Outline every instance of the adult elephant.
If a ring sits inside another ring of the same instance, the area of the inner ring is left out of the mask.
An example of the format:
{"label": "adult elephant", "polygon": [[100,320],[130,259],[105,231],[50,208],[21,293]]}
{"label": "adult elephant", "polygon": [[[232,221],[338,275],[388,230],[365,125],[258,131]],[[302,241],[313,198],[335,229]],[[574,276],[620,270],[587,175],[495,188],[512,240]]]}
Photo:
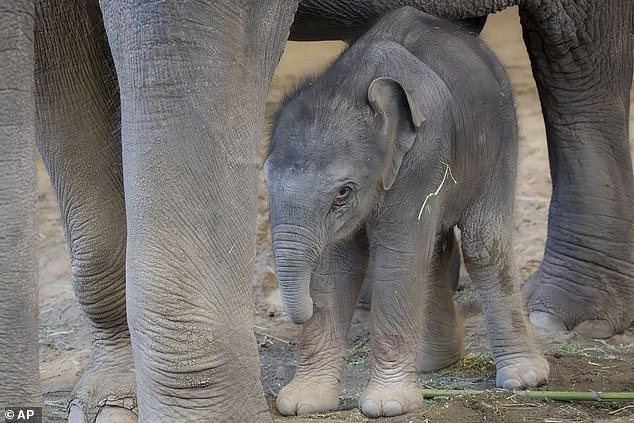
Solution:
{"label": "adult elephant", "polygon": [[249,278],[254,256],[256,155],[268,85],[290,29],[296,39],[351,38],[387,9],[409,4],[436,15],[454,18],[480,17],[518,3],[546,122],[554,187],[544,263],[526,287],[532,322],[551,328],[576,329],[590,336],[609,336],[626,328],[632,320],[634,299],[632,170],[628,142],[629,91],[632,77],[633,7],[631,2],[588,0],[482,0],[476,1],[398,0],[307,0],[298,5],[296,0],[193,1],[91,0],[67,2],[17,0],[0,10],[2,108],[0,112],[0,276],[0,336],[2,340],[0,405],[36,403],[40,396],[37,378],[36,273],[32,139],[36,138],[58,195],[71,254],[73,287],[91,323],[92,343],[90,362],[73,394],[72,421],[134,421],[137,395],[141,421],[266,421],[270,419],[258,377],[257,351],[252,330]]}

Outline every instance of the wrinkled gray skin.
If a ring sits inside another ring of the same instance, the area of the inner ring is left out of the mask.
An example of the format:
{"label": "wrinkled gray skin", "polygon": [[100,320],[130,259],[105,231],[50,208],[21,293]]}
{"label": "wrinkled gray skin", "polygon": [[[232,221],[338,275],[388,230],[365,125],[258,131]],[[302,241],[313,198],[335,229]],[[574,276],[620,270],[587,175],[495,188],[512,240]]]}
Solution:
{"label": "wrinkled gray skin", "polygon": [[[36,135],[58,195],[71,254],[73,286],[93,328],[92,360],[74,394],[73,419],[120,421],[136,419],[125,407],[133,408],[137,397],[142,421],[269,421],[259,381],[256,350],[251,324],[249,278],[254,252],[256,154],[268,84],[288,33],[296,39],[355,38],[381,13],[406,3],[436,15],[454,18],[477,18],[518,3],[546,120],[554,189],[545,259],[527,291],[532,321],[553,328],[574,328],[589,336],[609,336],[626,328],[632,320],[634,291],[632,263],[632,176],[628,140],[629,89],[632,77],[632,2],[587,0],[548,2],[540,0],[303,0],[293,23],[297,0],[148,2],[135,0],[67,2],[17,0],[0,9],[0,91],[0,337],[2,341],[0,403],[37,403],[40,395],[37,370],[37,276],[33,147]],[[99,406],[106,397],[112,406]]]}
{"label": "wrinkled gray skin", "polygon": [[[0,268],[2,283],[0,334],[2,338],[0,408],[8,404],[36,404],[42,400],[37,373],[37,276],[33,150],[35,137],[57,193],[71,257],[73,288],[90,322],[92,339],[90,360],[72,395],[71,422],[136,422],[137,400],[140,421],[270,421],[260,382],[257,351],[253,331],[250,283],[255,237],[257,141],[262,129],[265,100],[270,80],[288,34],[297,3],[287,1],[253,2],[158,2],[105,0],[80,2],[39,1],[10,11],[2,7],[2,49],[3,83],[1,163],[11,157],[10,166],[0,165]],[[4,89],[11,95],[5,104]]]}
{"label": "wrinkled gray skin", "polygon": [[0,371],[0,408],[8,405],[39,404],[42,399],[39,377],[37,318],[38,293],[37,286],[37,247],[36,209],[37,195],[35,183],[34,152],[34,139],[35,135],[34,118],[33,74],[27,71],[33,68],[34,54],[32,39],[34,6],[26,1],[15,1],[12,13],[6,13],[0,7],[0,83],[0,189]]}
{"label": "wrinkled gray skin", "polygon": [[[510,84],[501,65],[476,35],[448,22],[407,7],[387,14],[341,56],[323,76],[302,86],[285,101],[274,125],[270,153],[263,167],[269,188],[273,249],[282,297],[289,318],[296,323],[304,323],[299,349],[298,370],[293,380],[278,394],[277,407],[284,415],[335,410],[344,359],[346,329],[354,309],[352,301],[369,262],[373,281],[372,304],[372,376],[359,401],[363,413],[370,417],[398,415],[418,408],[423,402],[415,371],[439,369],[455,362],[462,352],[463,327],[452,302],[448,270],[452,249],[454,224],[461,228],[463,257],[482,304],[497,372],[497,386],[510,389],[532,387],[545,382],[549,367],[529,336],[513,262],[511,237],[518,135]],[[426,204],[419,216],[419,211],[428,194],[438,192]]]}

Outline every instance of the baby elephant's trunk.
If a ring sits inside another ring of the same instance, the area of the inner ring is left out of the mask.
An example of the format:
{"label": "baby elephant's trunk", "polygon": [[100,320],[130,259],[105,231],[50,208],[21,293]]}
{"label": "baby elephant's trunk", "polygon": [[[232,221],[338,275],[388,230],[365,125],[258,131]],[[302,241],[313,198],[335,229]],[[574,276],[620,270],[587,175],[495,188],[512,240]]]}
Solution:
{"label": "baby elephant's trunk", "polygon": [[310,284],[312,271],[315,267],[319,254],[316,244],[303,228],[287,225],[277,225],[274,229],[272,235],[273,246],[276,268],[276,273],[284,306],[289,319],[296,324],[303,324],[311,318],[313,311],[313,304],[310,295]]}

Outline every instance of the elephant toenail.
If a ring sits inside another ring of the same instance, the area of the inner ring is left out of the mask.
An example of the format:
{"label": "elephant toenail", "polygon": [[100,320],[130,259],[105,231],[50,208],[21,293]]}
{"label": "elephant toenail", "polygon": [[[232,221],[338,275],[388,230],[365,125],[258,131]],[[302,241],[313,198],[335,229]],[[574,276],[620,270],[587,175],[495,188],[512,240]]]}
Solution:
{"label": "elephant toenail", "polygon": [[280,399],[278,398],[277,402],[277,406],[278,410],[281,414],[286,416],[295,414],[295,410],[293,406],[292,408],[291,402],[289,399],[285,398]]}
{"label": "elephant toenail", "polygon": [[95,423],[137,423],[138,419],[137,415],[133,412],[131,410],[116,406],[105,406],[99,411],[95,421]]}
{"label": "elephant toenail", "polygon": [[83,423],[84,421],[84,417],[80,407],[77,405],[76,401],[72,401],[70,405],[69,411],[68,422],[71,423]]}
{"label": "elephant toenail", "polygon": [[378,418],[380,415],[380,410],[378,404],[373,400],[367,399],[365,400],[364,400],[362,404],[361,409],[364,415],[371,418]]}
{"label": "elephant toenail", "polygon": [[400,402],[399,402],[395,400],[389,400],[384,403],[383,408],[383,415],[386,416],[395,416],[403,414],[403,408]]}
{"label": "elephant toenail", "polygon": [[521,388],[521,384],[519,380],[513,378],[509,378],[504,381],[502,385],[503,388],[509,390],[513,390]]}
{"label": "elephant toenail", "polygon": [[574,328],[574,331],[580,335],[587,338],[598,338],[602,339],[611,337],[615,332],[614,328],[608,320],[602,319],[594,319],[588,320],[582,322]]}
{"label": "elephant toenail", "polygon": [[529,314],[529,320],[532,325],[540,329],[551,331],[566,331],[568,330],[563,320],[557,316],[552,314],[540,311],[534,311]]}
{"label": "elephant toenail", "polygon": [[538,383],[538,376],[536,372],[532,370],[526,372],[523,378],[525,382],[528,386],[536,386]]}
{"label": "elephant toenail", "polygon": [[315,412],[315,408],[310,405],[306,404],[301,404],[297,409],[297,415],[307,414],[311,414]]}

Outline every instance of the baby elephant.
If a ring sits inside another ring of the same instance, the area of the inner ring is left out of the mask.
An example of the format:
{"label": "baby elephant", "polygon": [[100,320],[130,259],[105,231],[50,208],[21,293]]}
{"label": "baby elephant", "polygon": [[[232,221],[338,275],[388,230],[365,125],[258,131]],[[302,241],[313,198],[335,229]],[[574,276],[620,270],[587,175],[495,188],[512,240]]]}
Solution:
{"label": "baby elephant", "polygon": [[442,20],[408,7],[386,14],[320,77],[303,85],[285,101],[273,127],[271,148],[264,168],[269,191],[274,258],[284,305],[290,320],[304,326],[299,341],[298,365],[294,378],[280,393],[276,404],[283,415],[323,412],[336,409],[344,362],[346,332],[366,270],[373,280],[371,331],[372,366],[370,379],[360,399],[360,409],[367,417],[392,416],[412,411],[423,404],[416,373],[445,367],[458,360],[462,352],[463,327],[454,307],[447,269],[452,250],[454,225],[461,229],[463,257],[483,310],[497,371],[496,386],[511,389],[536,386],[545,382],[550,368],[530,336],[516,279],[511,238],[518,134],[510,85],[502,66],[476,35],[454,23]]}

